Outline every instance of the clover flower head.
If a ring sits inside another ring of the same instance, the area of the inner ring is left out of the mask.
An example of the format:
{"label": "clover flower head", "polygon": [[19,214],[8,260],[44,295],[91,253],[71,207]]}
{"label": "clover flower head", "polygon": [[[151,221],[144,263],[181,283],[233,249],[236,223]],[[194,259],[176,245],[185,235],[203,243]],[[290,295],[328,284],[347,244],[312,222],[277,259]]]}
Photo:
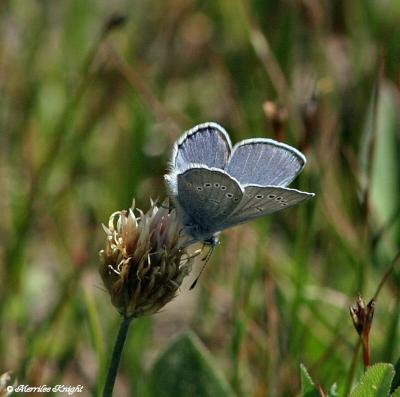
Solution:
{"label": "clover flower head", "polygon": [[149,210],[145,213],[135,207],[134,202],[131,209],[114,212],[110,217],[108,226],[103,226],[106,236],[105,248],[100,251],[101,265],[99,270],[104,284],[110,295],[112,303],[123,316],[129,318],[157,312],[167,303],[175,297],[185,277],[190,273],[193,255],[190,255],[186,248],[182,248],[182,226],[175,211],[168,210],[168,202],[166,201],[161,205],[152,202]]}

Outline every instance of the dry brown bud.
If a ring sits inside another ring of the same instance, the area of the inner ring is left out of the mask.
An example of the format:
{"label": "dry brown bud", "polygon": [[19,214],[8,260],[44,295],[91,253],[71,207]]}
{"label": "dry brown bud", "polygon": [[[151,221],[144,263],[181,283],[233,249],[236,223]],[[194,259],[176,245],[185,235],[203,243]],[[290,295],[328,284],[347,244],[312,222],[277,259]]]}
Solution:
{"label": "dry brown bud", "polygon": [[362,298],[359,295],[356,300],[356,303],[349,308],[351,317],[355,328],[358,334],[361,336],[364,334],[368,334],[371,328],[374,312],[375,305],[375,301],[371,300],[366,306]]}

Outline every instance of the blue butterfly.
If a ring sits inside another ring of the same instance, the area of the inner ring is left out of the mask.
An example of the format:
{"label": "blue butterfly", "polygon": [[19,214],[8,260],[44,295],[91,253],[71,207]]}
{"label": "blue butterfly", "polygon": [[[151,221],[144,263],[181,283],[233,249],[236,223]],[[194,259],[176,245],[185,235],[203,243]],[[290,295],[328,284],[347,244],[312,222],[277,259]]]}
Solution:
{"label": "blue butterfly", "polygon": [[232,147],[229,135],[219,124],[208,122],[197,126],[186,132],[174,145],[169,171],[165,178],[168,192],[179,213],[186,232],[196,241],[202,241],[207,244],[215,245],[218,240],[218,234],[225,229],[290,207],[313,197],[313,193],[304,192],[287,187],[303,169],[306,163],[306,158],[301,152],[290,146],[270,139],[260,138],[243,140]]}

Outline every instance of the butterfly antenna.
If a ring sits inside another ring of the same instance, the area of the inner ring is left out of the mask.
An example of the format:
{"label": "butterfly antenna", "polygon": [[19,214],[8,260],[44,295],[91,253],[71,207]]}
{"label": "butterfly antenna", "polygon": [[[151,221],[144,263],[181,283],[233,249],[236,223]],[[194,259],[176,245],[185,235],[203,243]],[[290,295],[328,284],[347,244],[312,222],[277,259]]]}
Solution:
{"label": "butterfly antenna", "polygon": [[[189,289],[190,290],[194,289],[197,283],[205,268],[210,259],[213,252],[215,246],[213,245],[211,245],[210,249],[207,254],[202,260],[204,261],[204,263],[200,272],[194,281]],[[204,246],[203,247],[204,249]]]}

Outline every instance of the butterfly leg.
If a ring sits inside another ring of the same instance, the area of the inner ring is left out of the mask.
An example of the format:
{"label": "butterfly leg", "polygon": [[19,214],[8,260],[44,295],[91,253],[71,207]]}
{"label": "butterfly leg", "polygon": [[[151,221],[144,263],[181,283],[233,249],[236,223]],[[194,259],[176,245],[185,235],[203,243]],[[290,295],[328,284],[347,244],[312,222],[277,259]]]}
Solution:
{"label": "butterfly leg", "polygon": [[[204,261],[204,263],[200,272],[194,281],[189,289],[190,290],[192,290],[196,285],[206,266],[210,259],[212,254],[215,247],[215,245],[211,245],[209,250],[204,258],[202,258],[202,261]],[[204,244],[202,248],[203,250],[206,244]]]}

